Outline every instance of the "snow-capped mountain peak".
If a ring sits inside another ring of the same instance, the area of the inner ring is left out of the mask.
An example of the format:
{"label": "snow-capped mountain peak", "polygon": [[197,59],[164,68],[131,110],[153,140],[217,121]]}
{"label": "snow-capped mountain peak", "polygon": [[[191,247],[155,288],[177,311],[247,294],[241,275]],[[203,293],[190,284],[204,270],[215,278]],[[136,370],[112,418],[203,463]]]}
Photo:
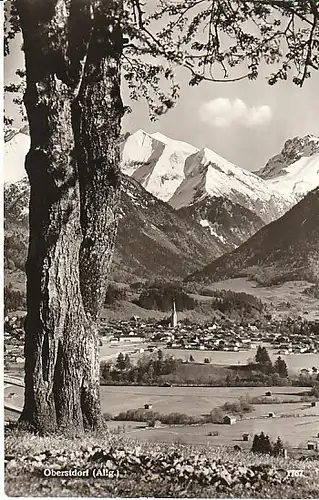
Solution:
{"label": "snow-capped mountain peak", "polygon": [[186,142],[174,139],[172,139],[165,135],[159,132],[155,132],[155,133],[149,135],[154,138],[170,147],[182,150],[191,154],[198,149]]}
{"label": "snow-capped mountain peak", "polygon": [[142,184],[144,188],[163,201],[168,201],[184,179],[184,166],[186,158],[198,149],[184,142],[171,139],[160,133],[148,134],[141,129],[129,136],[122,146],[122,171],[126,174],[132,177]]}
{"label": "snow-capped mountain peak", "polygon": [[309,134],[303,137],[295,137],[286,141],[281,152],[271,158],[263,168],[255,173],[265,179],[269,179],[286,174],[286,168],[298,160],[303,157],[309,157],[319,152],[319,137]]}
{"label": "snow-capped mountain peak", "polygon": [[187,159],[185,163],[185,177],[194,176],[200,170],[204,171],[205,167],[215,168],[217,170],[226,172],[226,171],[234,166],[234,165],[213,151],[206,147],[199,150]]}
{"label": "snow-capped mountain peak", "polygon": [[124,173],[131,176],[134,172],[139,164],[147,162],[157,150],[161,151],[163,149],[163,145],[149,134],[139,128],[134,134],[130,135],[122,145],[121,151],[122,155],[122,161],[123,169]]}
{"label": "snow-capped mountain peak", "polygon": [[[304,195],[319,184],[317,157],[310,161],[309,157],[319,152],[319,138],[312,135],[287,140],[281,153],[269,161],[264,169],[255,173],[246,170],[235,165],[208,148],[198,149],[184,142],[172,139],[158,132],[150,134],[140,130],[128,138],[123,147],[122,167],[124,172],[136,179],[149,191],[161,200],[169,202],[173,208],[178,209],[202,202],[206,198],[222,198],[253,211],[267,223],[283,214]],[[297,161],[297,166],[292,165]]]}
{"label": "snow-capped mountain peak", "polygon": [[303,155],[300,159],[283,169],[281,175],[268,180],[269,185],[287,199],[291,199],[292,203],[296,203],[311,190],[319,184],[319,152],[309,157]]}
{"label": "snow-capped mountain peak", "polygon": [[281,152],[270,159],[264,168],[257,172],[259,176],[266,180],[271,188],[275,190],[289,202],[291,206],[299,201],[311,190],[315,188],[319,185],[319,137],[309,134],[303,137],[296,137],[286,141]]}
{"label": "snow-capped mountain peak", "polygon": [[272,189],[265,181],[254,174],[235,165],[223,158],[213,151],[207,148],[203,149],[188,157],[185,163],[185,178],[170,200],[170,204],[177,209],[200,202],[207,197],[214,198],[225,198],[254,212],[266,222],[267,222],[278,216],[284,210],[288,208],[285,203],[285,200]]}
{"label": "snow-capped mountain peak", "polygon": [[4,134],[4,173],[3,177],[5,182],[16,182],[22,179],[26,174],[24,167],[25,157],[30,147],[30,138],[28,134],[28,127],[24,126],[23,128],[19,129],[12,127],[5,127]]}

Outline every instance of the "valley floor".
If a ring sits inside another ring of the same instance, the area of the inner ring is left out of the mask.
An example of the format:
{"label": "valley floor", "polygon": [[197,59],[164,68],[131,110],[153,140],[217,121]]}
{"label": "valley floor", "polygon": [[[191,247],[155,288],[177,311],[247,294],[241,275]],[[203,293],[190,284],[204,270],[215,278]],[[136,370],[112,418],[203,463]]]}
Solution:
{"label": "valley floor", "polygon": [[[306,451],[308,439],[318,441],[319,419],[319,406],[312,407],[310,402],[304,402],[302,397],[307,387],[273,387],[266,390],[271,390],[275,403],[253,405],[253,411],[237,418],[235,425],[215,424],[208,424],[192,426],[173,426],[161,425],[154,429],[148,427],[147,423],[111,421],[107,423],[111,430],[118,431],[126,435],[131,435],[139,441],[160,442],[207,445],[215,447],[239,445],[244,448],[251,449],[251,441],[244,442],[242,437],[245,432],[251,436],[264,430],[274,442],[279,435],[286,446]],[[120,413],[129,410],[144,408],[145,403],[151,405],[153,411],[163,414],[178,413],[195,416],[207,415],[215,408],[222,406],[226,402],[237,402],[241,396],[245,397],[264,396],[266,388],[260,387],[154,387],[131,386],[101,386],[101,403],[103,412],[110,414],[114,417]],[[14,379],[5,378],[4,390],[5,404],[5,418],[9,420],[16,420],[23,405],[23,386],[14,384]],[[274,416],[268,417],[272,411]]]}

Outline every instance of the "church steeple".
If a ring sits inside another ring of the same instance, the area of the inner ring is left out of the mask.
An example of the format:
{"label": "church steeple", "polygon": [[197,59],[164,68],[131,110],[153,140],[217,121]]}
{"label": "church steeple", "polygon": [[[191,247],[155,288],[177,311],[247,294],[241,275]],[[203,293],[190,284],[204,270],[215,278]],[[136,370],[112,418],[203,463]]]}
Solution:
{"label": "church steeple", "polygon": [[171,327],[175,328],[177,325],[177,315],[175,301],[174,299],[172,308],[171,323]]}

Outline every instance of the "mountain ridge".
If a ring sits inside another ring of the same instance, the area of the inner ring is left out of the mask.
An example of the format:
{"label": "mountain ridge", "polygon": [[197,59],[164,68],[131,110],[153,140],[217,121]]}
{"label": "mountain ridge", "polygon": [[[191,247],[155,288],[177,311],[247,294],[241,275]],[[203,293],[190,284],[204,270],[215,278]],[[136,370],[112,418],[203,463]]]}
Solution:
{"label": "mountain ridge", "polygon": [[319,153],[319,137],[308,133],[306,136],[298,137],[299,136],[286,140],[280,153],[270,158],[265,166],[255,173],[265,179],[271,179],[285,174],[285,169],[303,157],[309,157],[316,153]]}
{"label": "mountain ridge", "polygon": [[173,140],[159,133],[149,134],[140,128],[139,130],[129,136],[123,143],[121,147],[121,152],[122,160],[121,164],[123,173],[132,177],[143,185],[144,188],[163,201],[168,201],[171,197],[184,177],[183,169],[185,158],[198,149],[184,142]]}
{"label": "mountain ridge", "polygon": [[[167,279],[179,279],[219,255],[232,248],[229,244],[221,242],[218,237],[208,232],[189,216],[185,214],[176,212],[170,205],[159,200],[141,186],[138,182],[131,178],[123,175],[119,226],[110,279],[122,282],[129,282],[146,279],[151,280],[160,277]],[[28,179],[24,178],[16,183],[6,183],[4,193],[4,206],[5,224],[4,228],[5,242],[5,269],[15,270],[17,268],[23,271],[27,252],[28,240],[28,209],[30,189]]]}
{"label": "mountain ridge", "polygon": [[[292,140],[295,148],[294,158],[300,154],[302,144],[306,145],[303,150],[306,154],[313,153],[311,157],[303,156],[286,167],[285,174],[265,180],[253,173],[236,166],[208,148],[199,149],[185,142],[172,139],[158,132],[149,134],[141,129],[135,133],[125,137],[122,144],[122,168],[124,175],[123,206],[125,211],[119,230],[119,253],[115,253],[114,268],[120,280],[120,269],[125,267],[125,258],[132,266],[134,277],[140,279],[144,272],[146,280],[159,275],[182,277],[239,246],[264,226],[284,213],[308,191],[319,184],[319,156],[316,152],[316,138],[310,139],[311,147],[301,138]],[[29,147],[29,138],[26,127],[20,130],[12,128],[6,132],[5,155],[5,167],[11,177],[10,166],[15,165],[24,176],[24,157]],[[23,231],[24,218],[27,214],[28,199],[20,194],[26,187],[27,180],[21,178],[15,186],[5,185],[6,198],[15,198],[15,205],[9,210],[6,206],[6,218],[11,213],[10,223],[16,232]],[[157,257],[152,260],[143,249],[143,245]],[[124,239],[130,239],[132,247],[125,248]],[[121,274],[131,280],[128,267]],[[162,258],[165,254],[167,272]],[[156,267],[156,259],[163,264]],[[159,199],[152,191],[161,196],[164,200]],[[125,217],[130,221],[130,225],[125,222]],[[165,225],[165,218],[171,223]]]}
{"label": "mountain ridge", "polygon": [[218,258],[200,270],[187,277],[186,281],[193,281],[207,284],[211,282],[238,277],[246,276],[265,284],[272,284],[293,279],[302,279],[310,281],[319,282],[319,187],[312,191],[302,200],[279,219],[261,229],[243,244],[231,252]]}
{"label": "mountain ridge", "polygon": [[266,223],[280,216],[289,206],[281,196],[268,187],[267,183],[254,174],[232,164],[207,148],[205,148],[188,157],[185,164],[186,177],[173,196],[170,200],[170,204],[177,209],[187,206],[194,205],[206,198],[224,198],[245,208],[252,211]]}
{"label": "mountain ridge", "polygon": [[[249,219],[255,218],[254,227],[260,229],[260,218],[266,224],[275,220],[286,212],[312,189],[319,185],[319,156],[315,155],[319,141],[315,136],[307,136],[286,141],[284,151],[289,151],[289,155],[281,153],[281,170],[278,176],[274,175],[269,178],[263,178],[262,171],[251,172],[235,165],[208,148],[194,148],[186,143],[169,138],[160,133],[148,134],[140,129],[129,137],[123,146],[126,155],[122,159],[122,170],[137,180],[149,191],[157,197],[166,201],[177,210],[189,207],[189,211],[196,215],[199,224],[206,219],[205,213],[210,212],[212,216],[207,219],[207,227],[210,231],[216,222],[210,209],[212,203],[218,204],[218,198],[232,204],[232,211],[239,207],[250,211]],[[237,224],[232,229],[242,235],[240,243],[252,235],[251,230],[243,231]],[[126,161],[126,158],[139,158],[141,162]],[[306,153],[314,155],[308,160],[303,157]],[[283,161],[287,157],[287,166]],[[145,140],[148,145],[145,149]]]}

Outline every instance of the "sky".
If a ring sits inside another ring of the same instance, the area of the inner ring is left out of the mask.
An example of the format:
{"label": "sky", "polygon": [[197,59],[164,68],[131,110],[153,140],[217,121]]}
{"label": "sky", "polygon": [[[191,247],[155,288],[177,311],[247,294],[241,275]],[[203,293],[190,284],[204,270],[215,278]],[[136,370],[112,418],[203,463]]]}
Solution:
{"label": "sky", "polygon": [[[319,101],[318,97],[319,81],[319,74],[314,74],[311,79],[307,80],[301,89],[290,81],[280,82],[273,86],[268,85],[266,77],[272,68],[263,65],[258,80],[221,83],[205,82],[196,87],[189,87],[187,69],[178,72],[181,89],[180,98],[175,107],[155,122],[150,121],[146,101],[130,102],[127,90],[123,88],[123,104],[131,106],[132,112],[123,118],[123,132],[133,132],[141,128],[150,133],[160,132],[174,139],[185,141],[199,148],[206,147],[213,150],[233,163],[252,171],[258,170],[266,164],[269,158],[280,152],[286,139],[309,134],[319,135]],[[16,68],[24,66],[21,48],[21,39],[17,38],[12,45],[11,54],[5,60],[5,83],[13,82]],[[14,126],[21,127],[21,121],[17,108],[9,98],[6,102],[6,113],[14,118]]]}

